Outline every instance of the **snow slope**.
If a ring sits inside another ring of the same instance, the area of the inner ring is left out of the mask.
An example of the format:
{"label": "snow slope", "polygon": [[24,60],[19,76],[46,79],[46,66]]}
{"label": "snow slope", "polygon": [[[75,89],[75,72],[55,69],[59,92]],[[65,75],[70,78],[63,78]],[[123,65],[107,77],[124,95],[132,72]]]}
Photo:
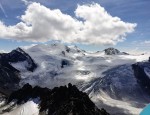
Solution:
{"label": "snow slope", "polygon": [[[130,65],[138,61],[142,61],[147,60],[149,56],[148,54],[142,55],[107,55],[103,52],[91,53],[86,52],[80,49],[75,46],[66,46],[62,44],[58,44],[39,45],[31,46],[33,47],[24,48],[24,51],[28,53],[39,67],[33,72],[30,72],[22,67],[22,63],[13,64],[13,66],[20,70],[22,79],[20,85],[27,83],[34,85],[32,86],[38,85],[43,87],[47,87],[51,88],[62,85],[66,85],[69,82],[78,86],[79,89],[83,91],[88,93],[91,98],[99,107],[103,107],[111,113],[115,115],[124,115],[122,114],[131,115],[138,115],[143,107],[150,101],[150,98],[145,94],[136,81],[136,79],[133,74],[133,72]],[[62,68],[63,60],[65,63]]]}
{"label": "snow slope", "polygon": [[13,110],[11,112],[7,112],[2,115],[39,115],[39,111],[38,104],[37,104],[32,101],[29,101],[17,107]]}

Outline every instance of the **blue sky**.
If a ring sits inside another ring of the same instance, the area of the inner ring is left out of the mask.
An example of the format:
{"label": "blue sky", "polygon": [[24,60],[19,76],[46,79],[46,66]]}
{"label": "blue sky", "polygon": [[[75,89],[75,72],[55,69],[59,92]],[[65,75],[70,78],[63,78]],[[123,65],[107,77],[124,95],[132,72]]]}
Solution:
{"label": "blue sky", "polygon": [[[89,4],[96,3],[100,4],[100,6],[104,7],[107,12],[112,16],[115,17],[115,16],[119,17],[122,21],[132,23],[136,23],[137,25],[134,32],[127,34],[126,38],[127,39],[122,42],[118,42],[115,46],[111,45],[96,44],[96,45],[90,44],[86,45],[80,44],[78,43],[77,45],[82,48],[86,50],[97,51],[97,50],[101,50],[104,48],[112,46],[122,50],[124,51],[137,52],[145,52],[150,51],[150,47],[149,49],[150,43],[150,31],[149,33],[150,27],[150,1],[148,0],[92,0],[94,1],[88,0],[32,0],[32,2],[38,2],[42,5],[46,6],[47,8],[54,9],[60,9],[61,13],[67,14],[73,17],[75,17],[75,13],[74,12],[77,7],[78,4],[82,5],[85,4]],[[19,16],[23,15],[27,7],[23,1],[19,0],[1,0],[0,3],[0,21],[2,21],[5,25],[9,26],[11,25],[15,25],[20,22],[20,19],[16,17]],[[9,51],[19,46],[34,44],[34,42],[24,41],[19,41],[9,38],[6,39],[1,37],[0,40],[0,50],[4,50]]]}

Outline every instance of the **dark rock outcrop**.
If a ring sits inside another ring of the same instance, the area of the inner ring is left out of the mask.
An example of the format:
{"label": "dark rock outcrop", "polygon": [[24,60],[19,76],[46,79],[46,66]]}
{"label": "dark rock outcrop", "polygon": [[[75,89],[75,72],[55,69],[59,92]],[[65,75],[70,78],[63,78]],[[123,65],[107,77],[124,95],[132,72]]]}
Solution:
{"label": "dark rock outcrop", "polygon": [[20,75],[18,70],[11,66],[8,62],[4,61],[0,61],[0,92],[4,93],[5,95],[9,95],[9,93],[13,90],[14,90],[18,87],[17,83],[18,84],[20,80]]}
{"label": "dark rock outcrop", "polygon": [[125,52],[121,52],[117,49],[110,47],[112,48],[108,48],[104,50],[105,54],[108,55],[129,55],[129,54]]}
{"label": "dark rock outcrop", "polygon": [[68,61],[70,60],[62,59],[61,62],[61,68],[65,68],[63,67],[68,66],[72,64]]}
{"label": "dark rock outcrop", "polygon": [[150,70],[150,62],[148,61],[146,62],[139,62],[135,64],[132,65],[132,69],[133,69],[135,77],[137,78],[137,81],[141,86],[143,88],[149,93],[150,93],[150,76],[147,75],[146,70],[146,69]]}
{"label": "dark rock outcrop", "polygon": [[42,113],[47,110],[48,110],[48,115],[110,115],[103,109],[98,109],[95,105],[89,98],[87,94],[82,92],[77,89],[77,87],[69,83],[68,86],[55,87],[55,88],[51,90],[47,88],[42,88],[37,86],[33,88],[32,87],[32,86],[28,84],[24,85],[20,90],[13,92],[9,98],[8,103],[15,99],[16,99],[18,104],[23,103],[21,102],[26,102],[30,99],[36,98],[40,98],[40,105],[39,103],[40,111]]}
{"label": "dark rock outcrop", "polygon": [[126,52],[122,52],[123,55],[128,55],[130,54]]}
{"label": "dark rock outcrop", "polygon": [[9,53],[4,53],[0,54],[0,60],[1,62],[10,63],[14,63],[26,61],[27,64],[26,65],[27,70],[32,71],[34,71],[35,70],[37,66],[32,58],[24,51],[20,48],[15,49],[17,50],[13,50]]}

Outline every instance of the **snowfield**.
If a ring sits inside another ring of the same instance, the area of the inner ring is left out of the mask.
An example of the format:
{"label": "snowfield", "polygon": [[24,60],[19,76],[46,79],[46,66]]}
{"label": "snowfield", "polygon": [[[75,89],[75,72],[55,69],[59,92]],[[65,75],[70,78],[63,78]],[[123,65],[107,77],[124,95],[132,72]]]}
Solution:
{"label": "snowfield", "polygon": [[[34,72],[30,72],[25,68],[26,64],[25,62],[17,63],[11,65],[21,71],[21,80],[20,84],[21,86],[26,83],[29,83],[34,86],[37,85],[44,87],[52,88],[57,86],[66,85],[70,82],[73,84],[77,85],[79,89],[83,91],[88,93],[93,102],[100,108],[102,107],[106,109],[112,115],[138,115],[141,111],[144,106],[150,102],[150,97],[146,94],[143,91],[137,82],[132,70],[131,65],[136,62],[141,61],[148,60],[149,54],[141,55],[105,55],[105,52],[103,51],[95,53],[89,53],[80,49],[75,46],[66,46],[62,44],[58,44],[40,45],[35,45],[31,47],[24,47],[23,50],[28,53],[37,64],[38,68]],[[38,115],[37,104],[30,101],[18,107],[10,113],[3,115],[30,115],[27,113],[17,113],[17,111],[25,112],[29,108],[33,108],[33,110],[27,112],[33,112],[34,115]],[[150,71],[145,70],[149,76]]]}
{"label": "snowfield", "polygon": [[39,115],[39,111],[38,104],[37,104],[32,101],[29,101],[17,107],[13,110],[12,111],[7,113],[7,112],[2,115]]}

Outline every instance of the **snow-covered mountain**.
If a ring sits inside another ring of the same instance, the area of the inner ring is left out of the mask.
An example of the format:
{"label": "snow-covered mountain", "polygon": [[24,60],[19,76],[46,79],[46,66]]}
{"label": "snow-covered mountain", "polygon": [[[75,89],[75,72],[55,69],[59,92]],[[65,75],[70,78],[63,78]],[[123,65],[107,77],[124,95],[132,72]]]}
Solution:
{"label": "snow-covered mountain", "polygon": [[[16,89],[18,86],[18,84],[20,80],[20,71],[23,67],[24,68],[29,71],[34,71],[34,70],[37,66],[34,62],[34,60],[25,52],[20,48],[18,48],[14,50],[9,53],[0,53],[0,89],[4,92],[2,93],[7,93],[7,94],[12,90]],[[8,90],[5,90],[6,89]]]}
{"label": "snow-covered mountain", "polygon": [[30,56],[36,66],[36,67],[33,71],[29,71],[26,67],[26,63],[21,60],[14,63],[10,63],[11,66],[16,69],[20,72],[20,80],[19,85],[22,86],[27,83],[29,83],[33,86],[39,85],[37,86],[52,88],[64,85],[71,83],[77,86],[80,90],[85,92],[89,94],[90,98],[94,101],[96,105],[100,108],[104,107],[110,113],[113,115],[138,115],[142,109],[150,100],[150,99],[147,93],[143,91],[142,87],[137,83],[137,79],[134,75],[132,68],[132,64],[137,63],[135,62],[147,60],[149,56],[148,54],[142,55],[128,55],[119,51],[119,50],[113,48],[109,48],[103,51],[98,52],[94,53],[89,53],[75,46],[66,46],[62,44],[57,43],[55,44],[50,44],[46,45],[42,44],[26,48],[21,48],[26,54]]}
{"label": "snow-covered mountain", "polygon": [[0,56],[0,61],[2,62],[6,62],[12,65],[18,63],[22,63],[22,64],[24,67],[25,68],[29,71],[35,71],[33,70],[37,67],[36,64],[35,64],[33,59],[25,52],[20,48],[18,48],[14,50],[9,53],[1,53]]}

